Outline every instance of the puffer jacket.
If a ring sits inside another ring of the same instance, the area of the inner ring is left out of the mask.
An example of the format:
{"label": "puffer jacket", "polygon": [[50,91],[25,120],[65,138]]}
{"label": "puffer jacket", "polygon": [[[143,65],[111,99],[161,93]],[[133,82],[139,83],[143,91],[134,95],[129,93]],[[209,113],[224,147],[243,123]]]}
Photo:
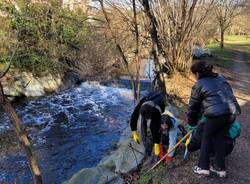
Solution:
{"label": "puffer jacket", "polygon": [[193,126],[197,125],[198,120],[203,114],[207,118],[230,114],[240,114],[241,110],[239,105],[236,99],[230,86],[223,76],[213,73],[212,74],[201,77],[192,88],[191,97],[189,102],[188,115],[188,121],[189,125]]}

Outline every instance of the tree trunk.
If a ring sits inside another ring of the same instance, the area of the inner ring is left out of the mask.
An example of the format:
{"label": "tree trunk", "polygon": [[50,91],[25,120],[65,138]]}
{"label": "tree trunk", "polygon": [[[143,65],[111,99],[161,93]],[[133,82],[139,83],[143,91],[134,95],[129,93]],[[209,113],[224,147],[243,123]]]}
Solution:
{"label": "tree trunk", "polygon": [[152,52],[154,59],[154,63],[156,67],[156,77],[155,81],[158,81],[159,85],[158,87],[160,87],[163,94],[166,94],[166,86],[162,70],[162,67],[160,61],[160,55],[163,50],[161,46],[160,42],[158,38],[157,24],[155,16],[152,13],[150,9],[149,2],[148,0],[142,0],[142,6],[144,7],[144,11],[150,21],[151,25],[150,24],[149,32],[151,37],[152,43]]}
{"label": "tree trunk", "polygon": [[220,44],[220,48],[223,49],[224,47],[224,31],[225,33],[224,29],[221,29],[221,33],[220,37],[221,35]]}
{"label": "tree trunk", "polygon": [[33,154],[30,141],[29,140],[26,133],[21,126],[21,122],[15,110],[5,97],[2,86],[1,82],[0,85],[0,94],[1,98],[0,99],[0,103],[5,111],[9,117],[12,125],[13,126],[19,140],[24,149],[25,150],[29,165],[33,175],[33,180],[34,184],[42,184],[42,179],[41,174],[39,169],[34,155]]}
{"label": "tree trunk", "polygon": [[140,86],[141,88],[140,81],[140,63],[139,48],[140,50],[139,45],[139,33],[137,21],[137,14],[136,7],[136,3],[135,1],[137,0],[133,0],[132,2],[133,6],[133,15],[134,13],[133,21],[135,29],[135,35],[136,45],[135,54],[136,70],[136,79],[137,87],[136,85],[137,99],[137,103],[139,103],[140,99]]}

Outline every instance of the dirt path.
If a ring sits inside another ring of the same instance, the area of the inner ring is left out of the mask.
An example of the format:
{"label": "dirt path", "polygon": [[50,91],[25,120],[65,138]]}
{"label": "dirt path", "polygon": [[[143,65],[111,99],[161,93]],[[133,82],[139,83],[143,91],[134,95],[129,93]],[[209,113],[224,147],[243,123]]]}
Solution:
{"label": "dirt path", "polygon": [[157,176],[148,183],[167,184],[250,184],[250,65],[245,63],[241,52],[236,52],[235,57],[235,63],[231,71],[226,75],[231,83],[235,94],[241,106],[242,110],[242,114],[238,118],[241,123],[242,127],[242,131],[241,136],[237,140],[236,146],[233,152],[227,159],[227,164],[228,178],[222,179],[215,176],[206,177],[200,176],[195,175],[192,171],[193,166],[197,164],[198,153],[190,155],[190,160],[186,163],[177,159],[170,165],[168,169],[159,169]]}

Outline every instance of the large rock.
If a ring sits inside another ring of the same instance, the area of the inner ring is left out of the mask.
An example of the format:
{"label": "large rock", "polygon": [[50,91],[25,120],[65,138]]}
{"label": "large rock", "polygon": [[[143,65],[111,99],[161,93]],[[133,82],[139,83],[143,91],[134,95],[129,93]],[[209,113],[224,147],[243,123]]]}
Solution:
{"label": "large rock", "polygon": [[32,97],[43,96],[47,92],[53,92],[57,90],[62,83],[61,77],[59,75],[57,76],[53,76],[49,74],[43,77],[37,77],[33,76],[33,74],[29,72],[23,72],[19,73],[15,73],[11,75],[15,77],[10,77],[6,79],[3,83],[3,86],[5,94],[10,96],[17,97],[21,96]]}
{"label": "large rock", "polygon": [[61,90],[67,89],[75,85],[76,83],[76,85],[80,85],[83,81],[84,82],[83,78],[80,77],[80,75],[72,71],[70,72],[65,73],[65,74],[62,79],[62,81],[63,85],[61,86],[60,87]]}
{"label": "large rock", "polygon": [[113,152],[108,156],[101,160],[97,167],[91,168],[85,168],[80,171],[73,176],[69,181],[64,182],[64,184],[105,184],[107,183],[120,184],[124,183],[122,179],[119,176],[120,173],[126,173],[137,168],[138,165],[141,164],[145,154],[144,147],[140,144],[135,143],[131,138],[131,133],[128,127],[124,132],[117,146],[117,150]]}
{"label": "large rock", "polygon": [[42,84],[34,77],[32,73],[29,73],[23,72],[19,80],[14,83],[14,85],[23,87],[22,88],[22,91],[20,91],[24,96],[28,97],[32,97],[41,96],[45,95]]}
{"label": "large rock", "polygon": [[98,166],[109,169],[117,173],[126,173],[136,168],[141,163],[145,153],[143,145],[135,143],[130,137],[131,133],[129,129],[126,129],[124,133],[118,144],[118,149],[109,156],[108,156],[101,161],[98,165]]}
{"label": "large rock", "polygon": [[46,92],[53,92],[58,90],[58,89],[62,84],[62,79],[60,75],[54,76],[51,74],[49,74],[43,77],[37,78],[37,79],[43,87],[43,90]]}
{"label": "large rock", "polygon": [[66,184],[100,184],[109,183],[113,180],[115,180],[118,176],[118,175],[106,169],[100,167],[97,167],[93,168],[87,168],[83,169],[74,175],[69,181],[63,183]]}

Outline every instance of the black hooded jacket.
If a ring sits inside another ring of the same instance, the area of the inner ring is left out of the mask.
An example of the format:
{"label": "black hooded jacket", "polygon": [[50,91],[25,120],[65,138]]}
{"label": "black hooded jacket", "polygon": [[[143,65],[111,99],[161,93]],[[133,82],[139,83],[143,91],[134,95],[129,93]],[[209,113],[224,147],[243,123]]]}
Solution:
{"label": "black hooded jacket", "polygon": [[[140,110],[143,105],[144,104],[150,101],[152,101],[154,105],[151,110],[152,114],[151,121],[151,127],[150,127],[152,132],[153,138],[154,143],[159,143],[160,141],[160,123],[161,113],[164,112],[165,108],[164,97],[165,96],[160,93],[154,92],[151,92],[146,96],[142,98],[135,108],[131,116],[130,122],[130,126],[132,131],[136,131],[137,129],[137,122],[140,115]],[[144,117],[142,117],[142,121],[145,121]]]}
{"label": "black hooded jacket", "polygon": [[213,73],[201,76],[193,87],[192,89],[191,96],[189,103],[188,114],[188,121],[189,125],[193,126],[197,125],[198,120],[202,114],[207,118],[211,117],[222,116],[220,115],[240,114],[240,107],[236,99],[230,86],[223,76]]}

